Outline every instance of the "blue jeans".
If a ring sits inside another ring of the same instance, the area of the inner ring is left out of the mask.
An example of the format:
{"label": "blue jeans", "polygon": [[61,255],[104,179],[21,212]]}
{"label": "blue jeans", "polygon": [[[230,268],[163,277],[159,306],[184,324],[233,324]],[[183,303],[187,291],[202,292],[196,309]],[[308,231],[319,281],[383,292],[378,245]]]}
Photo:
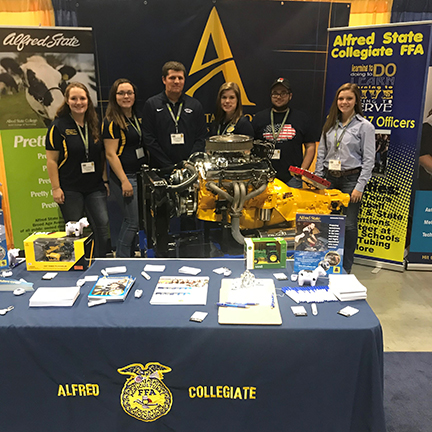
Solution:
{"label": "blue jeans", "polygon": [[65,198],[64,204],[59,206],[66,224],[68,221],[77,221],[86,215],[94,235],[95,244],[94,253],[94,257],[105,257],[108,250],[109,239],[107,201],[106,191],[97,191],[86,194],[79,192],[63,190]]}
{"label": "blue jeans", "polygon": [[137,181],[136,174],[127,174],[127,177],[133,188],[133,197],[124,197],[122,193],[121,183],[115,175],[111,171],[110,180],[110,188],[115,198],[123,213],[123,220],[118,237],[116,249],[116,257],[125,258],[133,257],[137,240],[137,233],[139,228],[139,224],[137,186]]}
{"label": "blue jeans", "polygon": [[297,178],[293,176],[288,182],[287,184],[289,187],[296,188],[301,188],[303,187],[303,183],[302,180]]}
{"label": "blue jeans", "polygon": [[[358,214],[360,207],[360,202],[356,203],[352,203],[350,202],[347,208],[343,209],[346,216],[345,225],[345,239],[344,248],[343,267],[347,273],[350,273],[354,258],[354,253],[357,247],[358,231]],[[330,189],[337,189],[344,193],[351,194],[355,187],[360,173],[350,175],[341,177],[334,177],[327,173],[325,178],[330,181],[332,185],[327,188]]]}

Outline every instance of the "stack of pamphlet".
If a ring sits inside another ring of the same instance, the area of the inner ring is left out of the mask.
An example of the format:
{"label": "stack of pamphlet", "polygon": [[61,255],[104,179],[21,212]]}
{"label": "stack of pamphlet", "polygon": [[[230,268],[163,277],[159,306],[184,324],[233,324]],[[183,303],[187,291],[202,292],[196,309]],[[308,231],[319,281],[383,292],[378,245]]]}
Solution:
{"label": "stack of pamphlet", "polygon": [[29,302],[29,307],[71,307],[74,303],[78,297],[80,293],[80,287],[77,286],[73,287],[41,287],[36,290],[34,294],[30,297]]}
{"label": "stack of pamphlet", "polygon": [[88,296],[89,301],[97,300],[114,301],[124,301],[136,279],[135,277],[128,275],[124,275],[120,276],[104,276],[99,278],[93,287]]}
{"label": "stack of pamphlet", "polygon": [[359,282],[355,275],[351,274],[329,274],[329,287],[331,292],[341,301],[349,301],[365,299],[367,298],[367,288]]}

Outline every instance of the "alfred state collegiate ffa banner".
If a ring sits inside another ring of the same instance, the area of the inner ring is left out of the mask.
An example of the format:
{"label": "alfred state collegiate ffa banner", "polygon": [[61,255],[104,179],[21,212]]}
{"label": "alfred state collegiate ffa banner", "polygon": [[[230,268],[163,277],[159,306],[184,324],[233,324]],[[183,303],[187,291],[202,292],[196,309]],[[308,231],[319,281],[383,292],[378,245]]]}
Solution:
{"label": "alfred state collegiate ffa banner", "polygon": [[376,155],[373,175],[365,190],[359,215],[359,234],[356,255],[362,259],[355,261],[367,264],[375,260],[380,261],[386,267],[402,268],[411,196],[417,161],[417,152],[422,126],[424,98],[430,55],[431,23],[411,23],[407,24],[336,29],[329,31],[329,45],[326,87],[326,110],[327,114],[337,89],[343,84],[350,81],[360,86],[364,115],[376,128]]}

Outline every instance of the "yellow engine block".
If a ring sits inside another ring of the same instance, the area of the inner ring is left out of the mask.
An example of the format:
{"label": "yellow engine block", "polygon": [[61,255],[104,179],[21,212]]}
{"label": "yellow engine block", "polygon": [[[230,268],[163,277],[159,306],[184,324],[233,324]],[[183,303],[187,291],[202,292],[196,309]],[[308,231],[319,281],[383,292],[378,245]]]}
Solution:
{"label": "yellow engine block", "polygon": [[[348,206],[350,196],[335,189],[301,189],[291,188],[281,181],[276,179],[268,184],[266,190],[259,195],[245,202],[240,219],[240,229],[253,229],[278,225],[283,223],[289,226],[294,226],[297,213],[330,214],[331,212],[340,210],[342,206]],[[206,180],[200,178],[199,184],[197,218],[202,220],[220,222],[222,218],[221,214],[216,214],[216,202],[220,199],[217,195],[213,193],[206,188]],[[270,215],[269,220],[263,220],[262,215],[262,210],[270,210]],[[248,193],[252,191],[252,186],[249,186]]]}

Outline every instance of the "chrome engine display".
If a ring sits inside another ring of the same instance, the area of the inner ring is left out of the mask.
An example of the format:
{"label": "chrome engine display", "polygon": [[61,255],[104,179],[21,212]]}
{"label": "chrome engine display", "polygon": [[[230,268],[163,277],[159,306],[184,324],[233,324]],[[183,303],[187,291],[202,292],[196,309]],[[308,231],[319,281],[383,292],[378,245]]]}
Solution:
{"label": "chrome engine display", "polygon": [[271,162],[274,146],[269,142],[254,141],[251,137],[240,135],[223,135],[211,137],[206,143],[206,153],[195,153],[186,161],[165,172],[145,167],[141,170],[140,196],[143,226],[150,246],[155,246],[158,256],[167,256],[170,243],[169,232],[169,218],[183,216],[195,216],[199,220],[217,223],[223,229],[228,229],[233,239],[242,246],[245,240],[242,231],[260,231],[272,228],[276,231],[294,228],[296,212],[326,214],[340,210],[342,206],[348,206],[349,196],[336,190],[300,189],[291,188],[276,178]]}

